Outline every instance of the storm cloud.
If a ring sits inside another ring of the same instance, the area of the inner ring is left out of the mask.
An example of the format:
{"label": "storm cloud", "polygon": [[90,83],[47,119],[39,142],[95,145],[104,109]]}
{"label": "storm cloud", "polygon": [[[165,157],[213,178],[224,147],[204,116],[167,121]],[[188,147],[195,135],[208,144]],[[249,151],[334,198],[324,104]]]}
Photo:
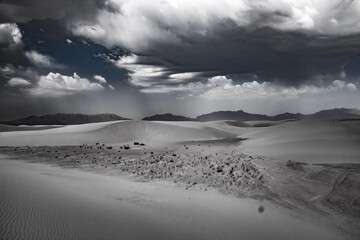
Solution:
{"label": "storm cloud", "polygon": [[[232,1],[223,1],[201,0],[197,1],[163,0],[146,1],[136,0],[113,0],[61,1],[1,1],[1,22],[24,22],[34,19],[54,18],[63,23],[69,31],[78,36],[84,37],[109,48],[120,47],[130,51],[133,55],[110,59],[116,66],[128,70],[130,83],[143,89],[158,89],[165,85],[174,89],[190,82],[203,81],[213,76],[235,74],[252,74],[262,81],[275,81],[286,85],[297,86],[320,76],[326,81],[330,82],[342,75],[348,59],[358,53],[360,49],[360,2],[353,0],[331,0],[327,1],[317,0],[295,0],[279,1],[275,0],[255,1],[246,0]],[[130,56],[133,62],[127,64]]]}
{"label": "storm cloud", "polygon": [[[113,60],[116,66],[128,69],[131,83],[144,89],[157,89],[163,85],[181,88],[182,84],[194,81],[200,81],[213,76],[233,74],[253,74],[263,81],[275,81],[288,85],[300,85],[304,82],[311,81],[320,76],[326,81],[332,81],[342,75],[348,58],[359,52],[360,40],[360,1],[296,1],[277,1],[273,0],[259,1],[174,1],[159,1],[122,0],[110,1],[117,11],[99,10],[94,20],[78,22],[70,28],[74,34],[86,37],[98,43],[108,47],[121,46],[131,51],[134,55]],[[185,79],[172,76],[186,76]]]}
{"label": "storm cloud", "polygon": [[18,28],[17,24],[13,23],[6,23],[4,24],[0,24],[0,64],[20,64],[26,62],[26,58],[23,53],[22,50],[24,45],[22,39],[22,35],[19,28]]}
{"label": "storm cloud", "polygon": [[0,22],[4,23],[15,22],[22,23],[30,21],[34,19],[58,19],[64,21],[68,23],[75,20],[84,20],[91,19],[98,9],[104,8],[105,1],[101,0],[81,0],[77,1],[59,0],[33,0],[29,1],[19,0],[2,0],[0,3]]}

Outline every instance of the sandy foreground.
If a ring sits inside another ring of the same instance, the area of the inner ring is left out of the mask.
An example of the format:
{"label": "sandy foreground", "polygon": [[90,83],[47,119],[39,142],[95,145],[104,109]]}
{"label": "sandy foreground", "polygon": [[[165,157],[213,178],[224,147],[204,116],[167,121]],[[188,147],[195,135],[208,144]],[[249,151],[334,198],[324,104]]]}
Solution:
{"label": "sandy foreground", "polygon": [[[358,147],[359,134],[355,130],[359,129],[356,122],[345,122],[309,121],[265,123],[266,127],[241,127],[225,122],[195,123],[189,122],[182,123],[119,121],[121,122],[89,124],[41,130],[13,131],[0,133],[1,156],[0,169],[0,239],[314,239],[357,239],[360,235],[360,169]],[[308,146],[307,140],[318,139]],[[346,149],[346,155],[338,151]],[[260,146],[256,152],[256,143]]]}
{"label": "sandy foreground", "polygon": [[[347,238],[336,231],[332,231],[319,224],[306,222],[288,215],[280,209],[265,201],[260,203],[254,200],[248,200],[225,196],[213,191],[204,192],[191,190],[187,191],[167,183],[145,183],[133,181],[120,177],[103,175],[71,169],[64,169],[47,165],[10,160],[2,157],[0,161],[1,195],[1,210],[0,219],[2,223],[0,233],[2,239],[343,239]],[[263,213],[258,213],[259,203],[266,208]]]}

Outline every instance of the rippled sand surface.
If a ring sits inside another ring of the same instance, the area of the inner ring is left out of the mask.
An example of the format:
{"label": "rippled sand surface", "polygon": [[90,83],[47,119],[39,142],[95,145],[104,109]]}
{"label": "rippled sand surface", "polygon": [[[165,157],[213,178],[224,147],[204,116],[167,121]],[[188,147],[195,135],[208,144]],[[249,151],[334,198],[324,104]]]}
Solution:
{"label": "rippled sand surface", "polygon": [[[0,239],[244,239],[347,239],[339,233],[310,222],[305,222],[290,216],[278,208],[268,203],[241,199],[225,196],[215,192],[186,191],[170,184],[164,183],[146,183],[132,181],[123,177],[109,176],[80,171],[75,169],[65,169],[39,164],[7,159],[3,156],[0,160]],[[260,205],[264,206],[260,212],[258,210]]]}

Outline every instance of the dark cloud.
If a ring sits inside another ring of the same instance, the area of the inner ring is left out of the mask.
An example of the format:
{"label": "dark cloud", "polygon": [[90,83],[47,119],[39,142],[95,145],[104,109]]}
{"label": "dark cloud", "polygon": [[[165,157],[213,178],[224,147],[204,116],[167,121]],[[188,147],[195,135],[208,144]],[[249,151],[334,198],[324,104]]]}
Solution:
{"label": "dark cloud", "polygon": [[[115,64],[130,71],[130,83],[143,88],[177,85],[181,88],[186,83],[203,80],[216,75],[243,74],[254,74],[262,81],[276,81],[288,85],[298,85],[308,81],[312,81],[320,76],[326,81],[341,75],[349,59],[360,51],[360,32],[357,26],[360,19],[360,1],[293,1],[287,2],[271,0],[261,1],[226,1],[222,4],[212,1],[198,1],[194,3],[179,1],[157,1],[149,2],[136,0],[130,1],[124,0],[111,4],[115,10],[105,8],[97,13],[96,18],[73,25],[71,31],[75,34],[89,38],[98,43],[108,47],[120,46],[129,50],[137,56],[136,62],[124,63],[122,58]],[[193,77],[178,78],[179,74],[188,74],[193,73]]]}
{"label": "dark cloud", "polygon": [[[223,36],[220,38],[216,37],[205,39],[199,43],[190,42],[185,38],[181,38],[181,44],[160,42],[152,44],[151,48],[141,52],[134,62],[130,64],[123,63],[124,56],[117,62],[117,66],[127,68],[131,73],[131,82],[142,87],[150,87],[158,85],[169,85],[184,84],[218,75],[241,74],[252,74],[262,81],[276,81],[288,85],[298,85],[319,77],[326,81],[332,81],[343,75],[344,67],[350,57],[360,51],[360,35],[355,34],[341,37],[335,36],[320,36],[311,34],[285,31],[279,31],[269,28],[263,28],[251,30],[242,28],[228,29],[222,28],[212,33],[214,36]],[[193,78],[184,78],[180,81],[175,81],[171,76],[184,73],[195,73]],[[151,74],[140,74],[144,71]]]}
{"label": "dark cloud", "polygon": [[6,23],[13,22],[26,22],[35,19],[44,19],[48,18],[55,19],[62,19],[68,22],[77,19],[91,19],[94,15],[99,7],[105,6],[102,0],[78,0],[74,1],[66,0],[33,0],[29,1],[19,0],[2,0],[0,3],[0,22]]}
{"label": "dark cloud", "polygon": [[[70,31],[77,35],[86,37],[106,47],[122,47],[139,56],[136,61],[123,67],[131,72],[130,83],[142,87],[169,85],[181,85],[218,75],[241,74],[253,74],[263,81],[276,81],[291,85],[297,85],[322,75],[327,76],[341,74],[348,59],[360,51],[360,34],[355,24],[360,20],[360,5],[358,1],[351,0],[341,1],[295,1],[285,2],[272,0],[260,1],[226,1],[221,4],[215,1],[198,1],[194,3],[179,1],[145,1],[135,0],[109,1],[101,0],[64,1],[55,0],[45,1],[41,0],[29,1],[0,1],[0,22],[24,22],[36,19],[57,19]],[[1,46],[8,36],[0,36]],[[152,74],[142,74],[148,71]],[[193,77],[188,77],[191,72]]]}
{"label": "dark cloud", "polygon": [[[0,31],[0,75],[2,99],[19,99],[12,101],[19,106],[26,101],[26,107],[18,107],[27,113],[30,104],[35,110],[48,111],[54,106],[62,105],[60,109],[88,109],[92,107],[82,94],[71,95],[72,100],[82,102],[81,107],[73,108],[69,99],[53,99],[45,104],[20,89],[37,89],[42,95],[44,88],[37,88],[40,78],[53,80],[49,71],[60,63],[70,67],[57,69],[54,73],[58,79],[78,79],[73,75],[76,71],[82,79],[90,79],[94,74],[104,76],[118,91],[103,91],[103,97],[110,92],[128,95],[115,103],[112,109],[116,109],[121,101],[142,96],[150,97],[135,106],[128,102],[131,109],[137,109],[147,102],[141,111],[149,111],[151,103],[158,105],[154,109],[159,112],[163,107],[173,111],[174,101],[170,98],[177,96],[179,101],[187,102],[186,108],[193,109],[195,98],[211,94],[221,97],[223,93],[228,97],[221,107],[231,104],[233,109],[239,108],[239,101],[230,101],[253,92],[247,102],[240,98],[242,102],[250,105],[262,90],[281,97],[281,92],[324,89],[334,95],[333,83],[343,83],[344,87],[336,93],[347,96],[350,88],[356,89],[351,93],[355,95],[359,86],[356,82],[359,75],[357,55],[360,51],[360,2],[353,0],[294,0],[290,1],[268,0],[257,1],[249,0],[199,0],[193,1],[169,0],[81,0],[77,1],[63,0],[35,0],[31,1],[17,0],[0,0],[0,22],[8,26]],[[215,75],[228,80],[222,86],[210,81]],[[204,111],[203,107],[209,99],[199,101],[199,111]],[[105,104],[99,98],[98,109],[102,109]],[[162,95],[154,101],[156,93],[165,93],[176,92]],[[149,94],[140,94],[132,85]],[[5,109],[10,105],[2,103],[1,109]],[[241,76],[241,82],[231,76]],[[119,98],[108,99],[107,104]],[[268,102],[263,100],[256,107]],[[125,83],[128,77],[131,86]],[[68,38],[73,44],[66,44]],[[93,94],[99,96],[102,90]],[[33,105],[29,99],[34,99]]]}
{"label": "dark cloud", "polygon": [[38,74],[35,70],[30,67],[19,66],[15,67],[14,65],[8,64],[1,68],[0,67],[0,72],[2,76],[4,76],[8,78],[13,77],[18,77],[26,79],[31,81],[34,82],[38,79]]}
{"label": "dark cloud", "polygon": [[22,51],[24,45],[22,41],[22,36],[20,30],[17,25],[12,23],[13,24],[0,24],[0,66],[4,64],[22,64],[27,62],[27,61]]}
{"label": "dark cloud", "polygon": [[[1,94],[7,93],[10,94],[17,94],[22,93],[22,89],[27,89],[33,87],[37,84],[39,77],[38,72],[33,69],[30,67],[19,66],[15,66],[11,64],[7,64],[5,65],[0,67],[0,84],[1,82],[0,88]],[[11,79],[20,79],[29,83],[23,86],[18,86],[21,88],[15,87],[8,87],[12,85],[10,83],[9,85]]]}
{"label": "dark cloud", "polygon": [[182,45],[165,45],[158,44],[151,52],[147,53],[165,60],[169,63],[173,63],[170,69],[176,72],[204,72],[204,76],[211,74],[223,75],[239,73],[252,73],[257,75],[261,79],[267,81],[282,81],[289,84],[295,84],[309,80],[314,76],[329,73],[336,73],[341,71],[348,58],[360,51],[360,34],[354,34],[347,36],[324,36],[308,32],[280,31],[269,27],[257,28],[227,28],[223,27],[215,30],[212,34],[214,36],[222,36],[207,39],[200,44],[193,44],[185,39],[181,39]]}

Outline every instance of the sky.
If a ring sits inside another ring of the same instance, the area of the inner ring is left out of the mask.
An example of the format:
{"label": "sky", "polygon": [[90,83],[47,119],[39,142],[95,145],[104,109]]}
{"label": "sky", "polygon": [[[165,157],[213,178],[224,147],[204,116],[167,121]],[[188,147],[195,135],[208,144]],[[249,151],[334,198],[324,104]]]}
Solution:
{"label": "sky", "polygon": [[98,113],[114,113],[124,117],[139,119],[153,114],[170,113],[192,117],[214,111],[227,110],[236,110],[273,115],[285,112],[311,113],[324,109],[343,107],[350,108],[360,108],[360,1],[356,0],[195,0],[47,0],[0,0],[0,121],[31,115],[47,114],[60,112],[93,114]]}

